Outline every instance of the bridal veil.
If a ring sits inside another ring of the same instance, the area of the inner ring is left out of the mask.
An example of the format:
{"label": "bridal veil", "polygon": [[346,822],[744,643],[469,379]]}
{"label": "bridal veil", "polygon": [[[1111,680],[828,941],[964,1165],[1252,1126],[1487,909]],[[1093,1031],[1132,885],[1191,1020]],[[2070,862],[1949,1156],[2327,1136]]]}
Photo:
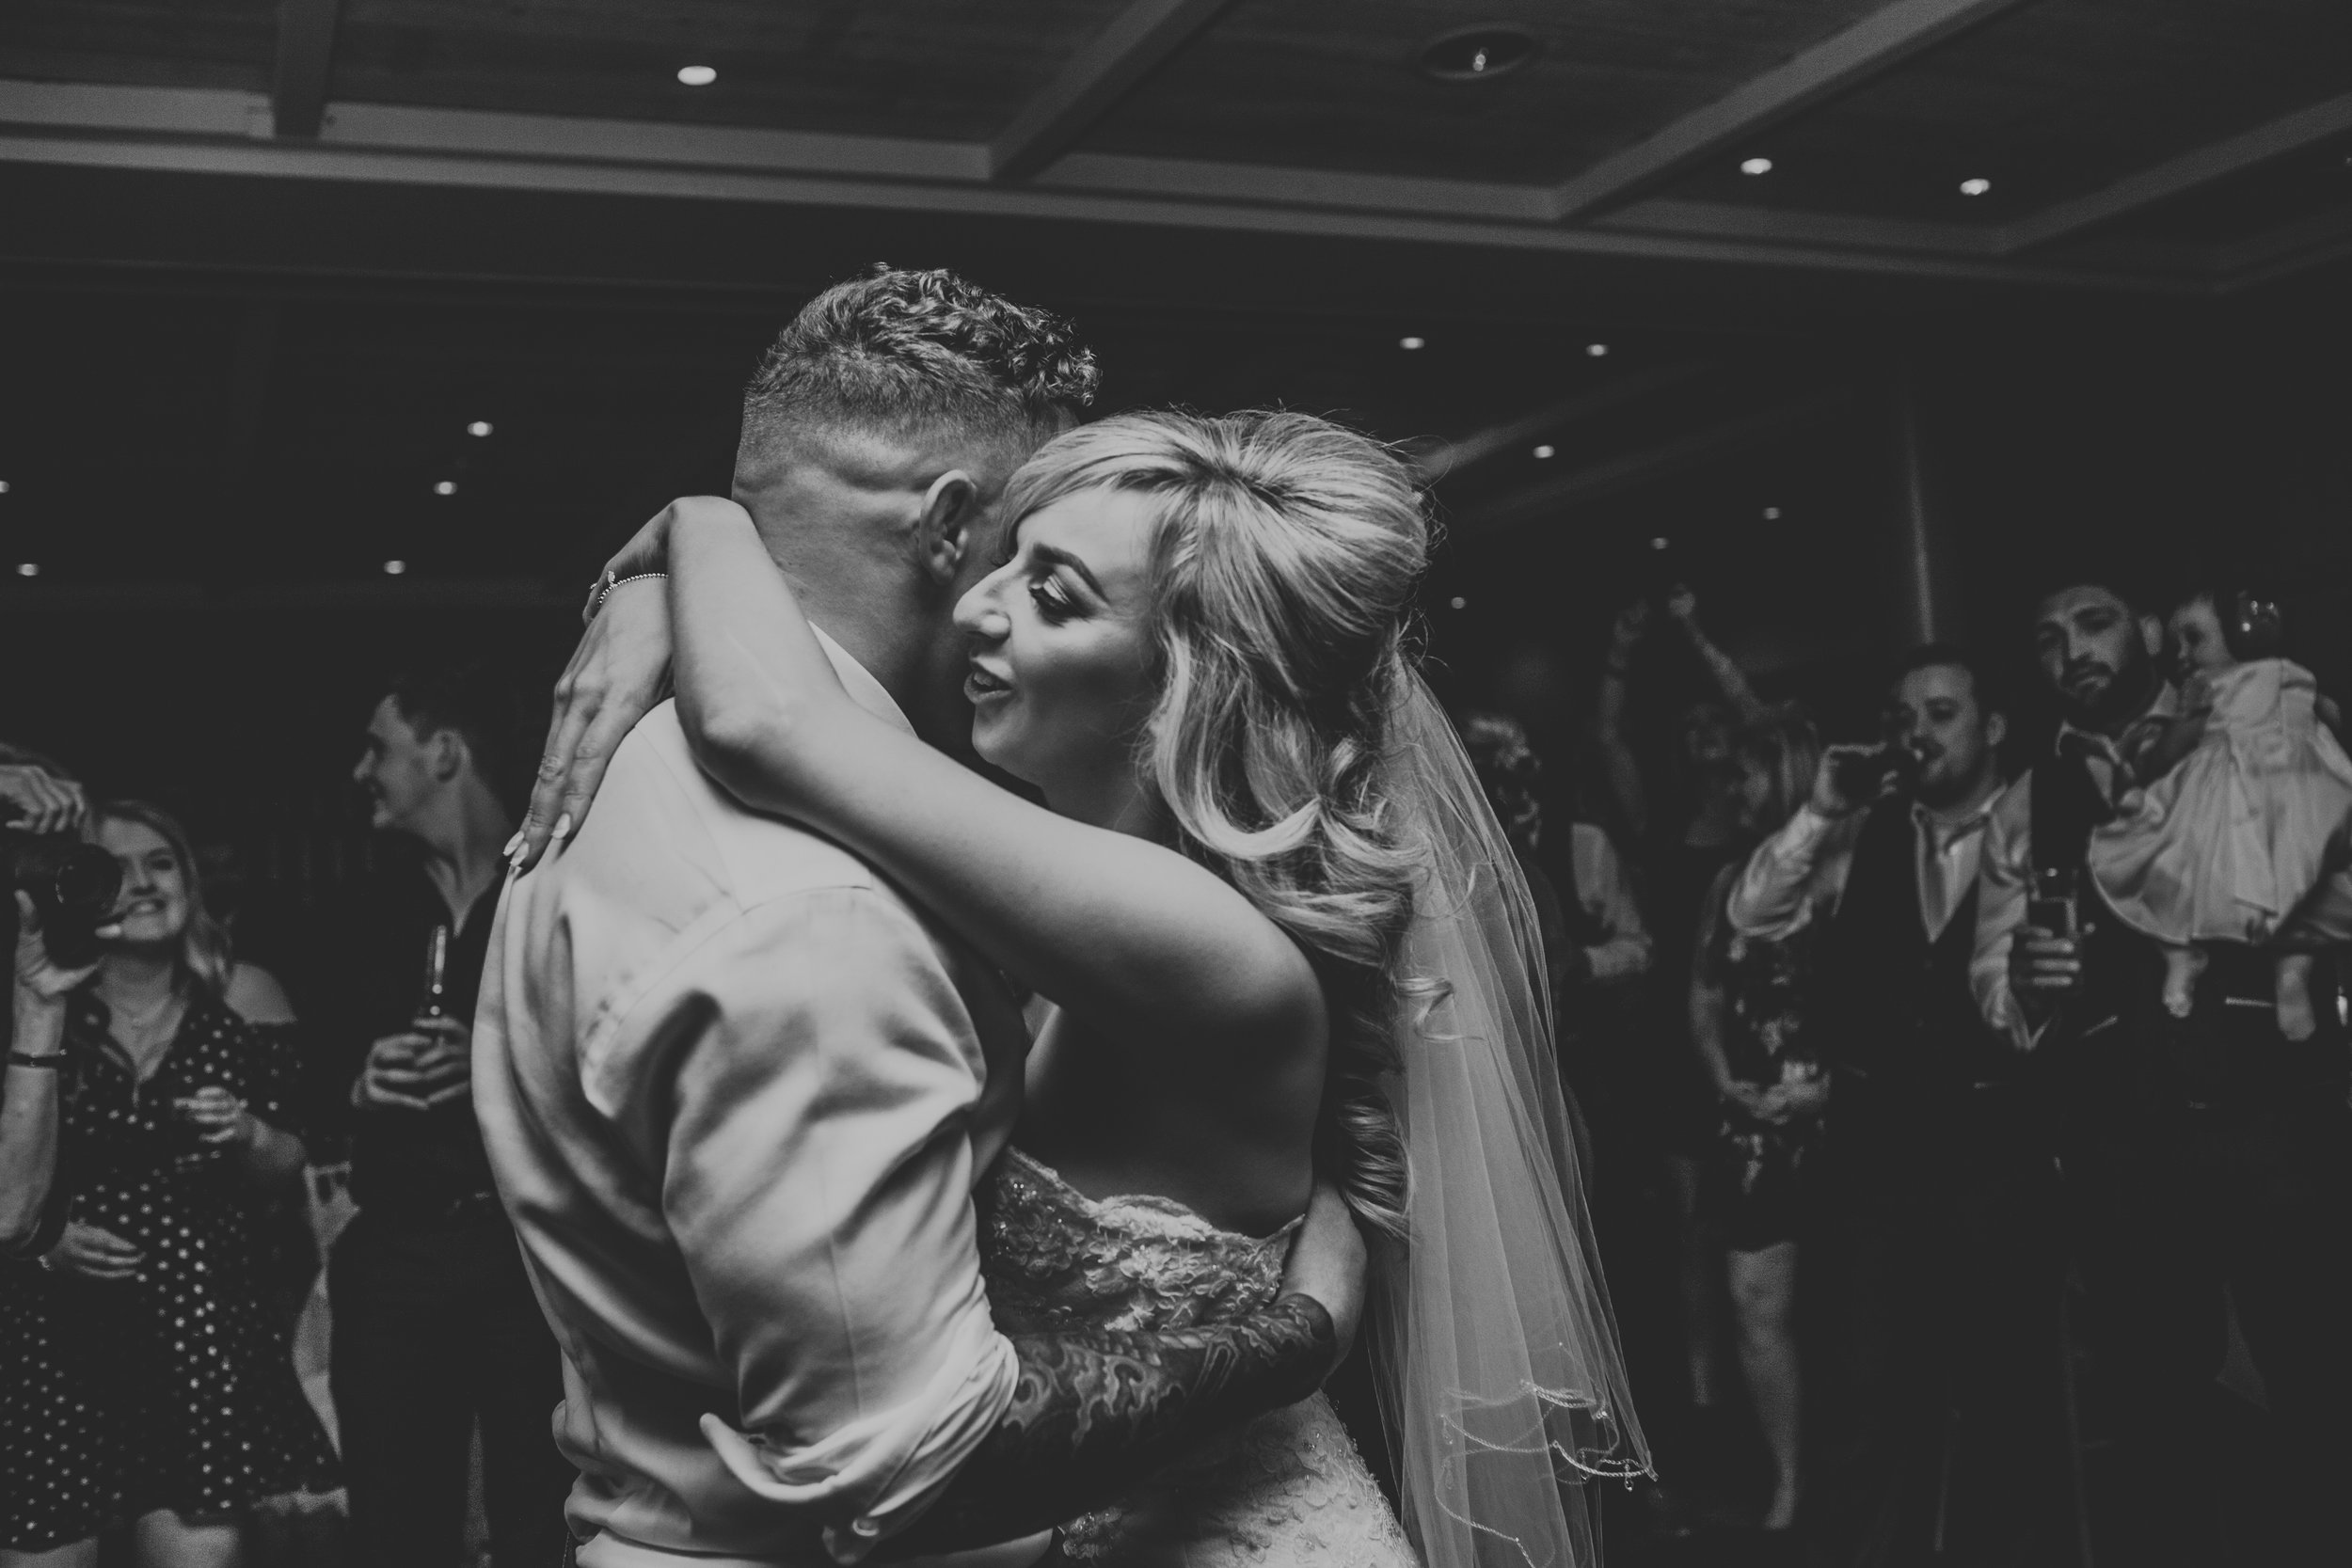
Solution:
{"label": "bridal veil", "polygon": [[1526,883],[1451,724],[1425,682],[1410,677],[1391,726],[1391,794],[1408,833],[1425,843],[1424,875],[1404,948],[1403,1066],[1390,1090],[1403,1127],[1408,1170],[1407,1241],[1379,1256],[1372,1296],[1372,1336],[1383,1411],[1399,1464],[1403,1517],[1428,1568],[1591,1568],[1599,1561],[1597,1487],[1649,1470],[1594,1243],[1553,1045],[1538,926]]}

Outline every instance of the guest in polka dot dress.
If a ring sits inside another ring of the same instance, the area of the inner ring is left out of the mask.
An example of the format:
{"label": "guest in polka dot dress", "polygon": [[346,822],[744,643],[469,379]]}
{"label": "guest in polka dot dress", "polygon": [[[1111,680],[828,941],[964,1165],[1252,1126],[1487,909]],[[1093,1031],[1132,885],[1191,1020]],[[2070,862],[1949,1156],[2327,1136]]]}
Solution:
{"label": "guest in polka dot dress", "polygon": [[287,1031],[255,1025],[231,1004],[291,1022],[272,981],[230,965],[220,927],[205,914],[185,834],[155,807],[119,801],[94,813],[95,837],[124,867],[119,932],[91,980],[66,999],[60,1180],[72,1196],[64,1236],[35,1262],[0,1267],[0,1563],[96,1564],[100,1531],[128,1525],[136,1560],[147,1568],[227,1568],[240,1559],[243,1514],[261,1498],[333,1484],[333,1453],[294,1375],[286,1324],[265,1301],[257,1222],[272,1189],[298,1173],[305,1154],[292,1115],[300,1066]]}

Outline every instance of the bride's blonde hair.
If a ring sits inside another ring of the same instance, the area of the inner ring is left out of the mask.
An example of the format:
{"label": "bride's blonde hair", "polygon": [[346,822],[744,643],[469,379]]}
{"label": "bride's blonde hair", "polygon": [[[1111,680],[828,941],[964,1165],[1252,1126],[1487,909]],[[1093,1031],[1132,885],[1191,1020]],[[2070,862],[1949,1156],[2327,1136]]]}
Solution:
{"label": "bride's blonde hair", "polygon": [[1149,626],[1159,695],[1138,736],[1138,768],[1179,832],[1181,848],[1231,881],[1309,953],[1333,1004],[1332,1035],[1315,1158],[1368,1223],[1402,1234],[1406,1171],[1401,1135],[1382,1081],[1397,1065],[1398,952],[1413,910],[1413,862],[1381,790],[1390,717],[1409,676],[1405,627],[1428,549],[1428,525],[1409,470],[1376,442],[1321,418],[1254,410],[1216,419],[1165,412],[1124,414],[1068,432],[1044,445],[1009,483],[1004,508],[1009,522],[1073,494],[1103,487],[1152,498],[1156,527],[1149,556]]}

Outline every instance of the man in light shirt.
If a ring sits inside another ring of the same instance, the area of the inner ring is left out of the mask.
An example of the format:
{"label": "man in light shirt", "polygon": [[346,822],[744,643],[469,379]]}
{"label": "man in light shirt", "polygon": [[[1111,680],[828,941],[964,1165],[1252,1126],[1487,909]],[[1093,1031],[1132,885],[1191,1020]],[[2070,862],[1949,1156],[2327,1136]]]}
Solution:
{"label": "man in light shirt", "polygon": [[[1870,768],[1874,748],[1830,747],[1807,803],[1752,856],[1726,906],[1729,922],[1747,937],[1777,941],[1819,926],[1809,1018],[1834,1078],[1818,1181],[1821,1211],[1818,1296],[1836,1314],[1837,1388],[1807,1512],[1820,1560],[1842,1564],[1896,1562],[1928,1555],[1940,1498],[1952,1550],[2019,1561],[2063,1539],[2056,1330],[2062,1253],[2055,1172],[2022,1076],[2023,1059],[1981,1023],[1969,988],[1982,840],[2004,786],[1998,753],[2008,723],[1977,659],[1954,646],[1927,645],[1903,659],[1886,696],[1884,739],[1914,758],[1907,787]],[[1963,1444],[1951,1452],[1947,1424],[1956,1413]],[[1855,800],[1857,776],[1884,792]]]}
{"label": "man in light shirt", "polygon": [[[1006,1545],[956,1560],[993,1567],[1036,1560],[1048,1525],[1102,1502],[1208,1433],[1309,1394],[1333,1361],[1354,1308],[1328,1227],[1295,1247],[1280,1298],[1254,1317],[1174,1334],[1000,1335],[982,1287],[971,1192],[1010,1132],[1027,1037],[1006,983],[877,873],[827,839],[744,808],[697,769],[671,705],[661,705],[615,749],[592,812],[502,902],[475,1035],[475,1099],[499,1187],[566,1366],[557,1440],[580,1471],[567,1512],[582,1568],[785,1568],[858,1560],[885,1542],[897,1552]],[[1096,372],[1064,324],[941,273],[877,272],[819,294],[781,335],[748,390],[735,483],[855,701],[946,750],[967,755],[966,651],[950,609],[1000,558],[999,497],[1013,469],[1091,397]]]}
{"label": "man in light shirt", "polygon": [[[2036,659],[2062,717],[2051,752],[2006,794],[1987,829],[1972,978],[1986,1022],[2032,1057],[2051,1091],[2077,1266],[2088,1291],[2090,1341],[2118,1451],[2113,1509],[2093,1522],[2100,1555],[2135,1562],[2318,1561],[2342,1548],[2340,1486],[2352,1454],[2344,1419],[2352,1388],[2352,1120],[2345,1109],[2346,1059],[2336,964],[2324,955],[2312,982],[2323,1025],[2314,1039],[2291,1042],[2277,1028],[2271,957],[2256,948],[2217,945],[2189,1018],[2176,1021],[2162,1006],[2162,952],[2106,911],[2085,866],[2090,836],[2135,783],[2128,765],[2148,730],[2180,711],[2160,662],[2164,631],[2152,604],[2104,568],[2059,580],[2039,600],[2033,622]],[[2214,1380],[2223,1365],[2233,1308],[2277,1427],[2260,1494],[2227,1526],[2213,1477],[2213,1433],[2233,1418]]]}

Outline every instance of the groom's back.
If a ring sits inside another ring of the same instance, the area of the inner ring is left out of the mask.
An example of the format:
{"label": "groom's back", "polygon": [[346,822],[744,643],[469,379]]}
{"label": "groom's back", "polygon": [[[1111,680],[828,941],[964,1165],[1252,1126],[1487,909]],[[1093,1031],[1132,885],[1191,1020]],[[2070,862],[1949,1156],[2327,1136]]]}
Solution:
{"label": "groom's back", "polygon": [[[559,1440],[584,1476],[569,1510],[576,1528],[663,1553],[713,1553],[767,1561],[824,1561],[811,1515],[765,1488],[762,1454],[814,1446],[817,1468],[874,1469],[880,1444],[909,1482],[862,1502],[889,1511],[949,1472],[1009,1397],[1009,1353],[991,1329],[977,1271],[967,1192],[1009,1125],[1020,1040],[1009,997],[867,865],[812,832],[744,810],[696,768],[672,707],[664,704],[621,745],[580,833],[507,893],[494,934],[475,1038],[475,1098],[498,1181],[567,1366]],[[997,1093],[987,1094],[990,1054],[998,1057]]]}

